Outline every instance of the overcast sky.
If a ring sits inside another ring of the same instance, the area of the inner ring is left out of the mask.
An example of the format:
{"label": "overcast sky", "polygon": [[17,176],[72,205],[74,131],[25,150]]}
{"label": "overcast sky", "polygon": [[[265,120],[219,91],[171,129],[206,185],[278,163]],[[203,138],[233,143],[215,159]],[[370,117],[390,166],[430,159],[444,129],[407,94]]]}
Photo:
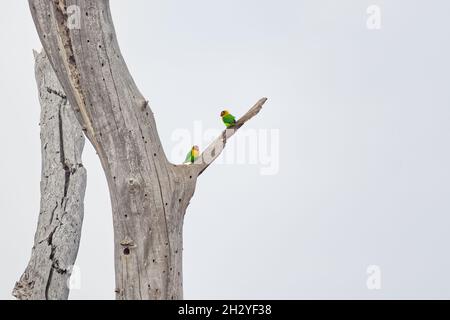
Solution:
{"label": "overcast sky", "polygon": [[[333,298],[389,299],[394,298],[450,298],[450,216],[450,78],[450,2],[443,0],[426,1],[412,0],[279,0],[177,0],[112,0],[111,5],[122,52],[141,91],[150,100],[164,147],[171,161],[180,163],[192,142],[205,146],[222,126],[218,115],[225,106],[238,117],[261,97],[267,96],[269,101],[262,112],[242,129],[229,145],[229,151],[199,179],[196,192],[188,209],[184,229],[184,290],[186,299],[217,298],[270,298],[274,299]],[[40,153],[38,100],[32,50],[41,48],[26,1],[4,1],[0,13],[0,96],[2,100],[0,206],[0,250],[2,254],[0,270],[0,299],[11,299],[11,290],[27,264],[30,255],[39,209]],[[98,160],[91,146],[87,144],[83,159],[88,171],[88,184],[82,240],[77,265],[80,286],[70,294],[72,299],[114,299],[114,286],[112,218],[106,182]],[[381,10],[381,29],[369,29],[367,10],[372,4]],[[379,291],[367,286],[369,265],[381,272]]]}

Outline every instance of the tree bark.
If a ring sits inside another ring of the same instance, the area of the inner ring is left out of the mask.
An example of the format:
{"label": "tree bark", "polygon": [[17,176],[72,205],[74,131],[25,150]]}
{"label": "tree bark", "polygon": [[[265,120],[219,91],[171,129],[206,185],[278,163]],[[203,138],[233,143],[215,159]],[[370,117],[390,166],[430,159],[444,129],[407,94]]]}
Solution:
{"label": "tree bark", "polygon": [[[109,0],[29,0],[31,10],[39,36],[79,121],[86,135],[94,146],[100,158],[109,186],[113,214],[116,284],[116,299],[183,299],[182,282],[182,230],[185,211],[194,192],[198,175],[205,169],[202,164],[187,165],[174,165],[169,163],[160,142],[153,113],[132,79],[119,48],[110,12]],[[66,9],[75,4],[80,12],[80,28],[69,28],[68,19],[73,18]]]}
{"label": "tree bark", "polygon": [[86,185],[86,172],[81,161],[81,157],[84,146],[84,136],[45,53],[35,54],[35,71],[41,107],[41,146],[42,158],[41,203],[37,229],[31,257],[28,266],[13,290],[13,295],[20,300],[53,299],[67,299],[69,294],[68,282],[70,277],[71,269],[74,263],[78,252],[83,218],[83,204]]}

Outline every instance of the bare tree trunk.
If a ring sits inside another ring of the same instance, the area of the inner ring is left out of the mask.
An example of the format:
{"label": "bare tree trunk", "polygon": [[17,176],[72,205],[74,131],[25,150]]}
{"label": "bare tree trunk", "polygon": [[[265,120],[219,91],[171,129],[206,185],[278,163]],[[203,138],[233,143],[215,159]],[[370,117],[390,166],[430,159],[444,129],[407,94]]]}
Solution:
{"label": "bare tree trunk", "polygon": [[[86,135],[97,151],[107,178],[112,204],[115,245],[116,299],[182,299],[182,233],[183,221],[187,206],[194,193],[197,178],[209,164],[199,163],[190,166],[169,164],[160,142],[153,114],[146,100],[138,90],[128,70],[119,48],[110,12],[109,0],[29,0],[31,10],[39,36],[79,121]],[[211,148],[211,154],[200,158],[213,161],[220,153],[227,140],[232,134],[224,133]],[[249,115],[238,123],[237,129],[259,111],[265,100],[261,100]],[[68,22],[72,19],[77,19],[76,12],[81,13],[78,28]]]}
{"label": "bare tree trunk", "polygon": [[13,290],[13,295],[19,299],[67,299],[69,294],[68,281],[70,277],[71,269],[75,261],[79,246],[83,216],[83,204],[86,185],[86,171],[82,165],[81,157],[84,146],[84,136],[45,53],[35,54],[36,61],[35,70],[41,106],[41,139],[42,161],[41,196],[41,206],[32,254],[28,266]]}

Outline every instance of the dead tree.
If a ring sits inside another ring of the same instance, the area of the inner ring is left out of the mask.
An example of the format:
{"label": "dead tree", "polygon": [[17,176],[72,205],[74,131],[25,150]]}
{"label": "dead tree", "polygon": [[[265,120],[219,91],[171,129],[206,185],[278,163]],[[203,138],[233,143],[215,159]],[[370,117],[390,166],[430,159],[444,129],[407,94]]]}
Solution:
{"label": "dead tree", "polygon": [[[234,129],[225,131],[205,152],[195,164],[187,166],[171,164],[164,153],[157,130],[154,116],[147,101],[139,91],[129,72],[119,48],[110,11],[109,0],[29,0],[31,11],[40,39],[79,122],[87,137],[96,149],[106,176],[111,197],[114,231],[116,299],[182,299],[182,228],[186,209],[194,192],[198,177],[221,152],[229,137],[247,121],[259,112],[266,99],[261,99],[238,123]],[[80,13],[79,28],[69,24],[73,12]]]}
{"label": "dead tree", "polygon": [[42,155],[41,202],[37,228],[31,258],[25,271],[15,286],[12,294],[17,298],[23,300],[60,299],[67,299],[69,292],[68,283],[72,268],[78,252],[83,218],[83,207],[86,184],[86,172],[81,161],[81,157],[85,141],[84,136],[50,63],[44,53],[39,54],[35,53],[35,71],[41,107],[41,151]]}

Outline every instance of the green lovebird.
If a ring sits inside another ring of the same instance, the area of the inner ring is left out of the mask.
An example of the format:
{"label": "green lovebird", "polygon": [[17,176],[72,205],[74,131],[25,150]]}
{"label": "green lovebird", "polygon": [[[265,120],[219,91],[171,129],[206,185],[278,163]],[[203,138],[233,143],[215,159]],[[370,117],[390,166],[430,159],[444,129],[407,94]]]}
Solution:
{"label": "green lovebird", "polygon": [[236,124],[236,120],[234,116],[229,113],[229,111],[225,110],[223,111],[222,111],[220,116],[221,116],[224,123],[227,128],[232,127]]}
{"label": "green lovebird", "polygon": [[191,151],[189,151],[184,162],[186,164],[193,164],[197,158],[198,158],[200,154],[199,149],[199,147],[195,145],[195,146],[192,147]]}

